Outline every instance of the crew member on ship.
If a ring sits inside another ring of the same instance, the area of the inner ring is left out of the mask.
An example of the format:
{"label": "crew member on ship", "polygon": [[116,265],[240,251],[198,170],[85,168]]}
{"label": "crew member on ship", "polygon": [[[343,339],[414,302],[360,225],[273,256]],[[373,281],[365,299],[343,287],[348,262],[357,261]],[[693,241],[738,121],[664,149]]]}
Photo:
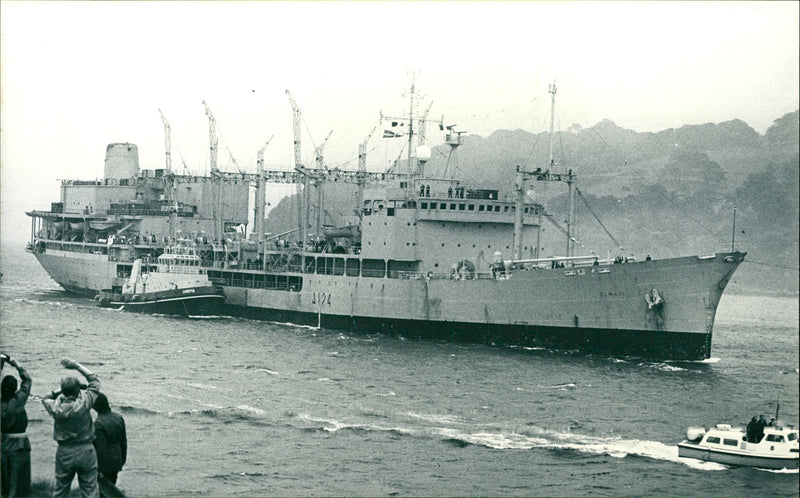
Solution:
{"label": "crew member on ship", "polygon": [[653,312],[652,313],[655,318],[657,329],[660,330],[663,325],[664,319],[664,300],[660,295],[656,288],[652,287],[650,292],[645,294],[645,298],[648,304],[648,310]]}

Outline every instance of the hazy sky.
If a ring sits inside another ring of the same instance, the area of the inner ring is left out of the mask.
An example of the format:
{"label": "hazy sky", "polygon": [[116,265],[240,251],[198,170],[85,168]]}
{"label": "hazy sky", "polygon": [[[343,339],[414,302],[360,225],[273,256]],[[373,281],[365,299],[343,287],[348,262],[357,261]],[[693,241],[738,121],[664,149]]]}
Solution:
{"label": "hazy sky", "polygon": [[[48,208],[59,196],[59,178],[92,179],[102,177],[105,146],[112,142],[136,142],[143,169],[164,166],[164,139],[160,108],[172,126],[173,165],[183,158],[192,170],[208,169],[208,122],[201,101],[206,100],[217,120],[220,137],[219,166],[230,168],[229,151],[242,167],[253,172],[257,150],[274,134],[265,155],[269,168],[288,168],[292,162],[292,112],[284,90],[289,88],[304,114],[304,159],[310,162],[314,147],[333,129],[325,151],[326,162],[354,168],[358,145],[378,122],[379,111],[401,117],[409,108],[402,94],[410,88],[412,71],[425,108],[432,101],[430,116],[484,136],[497,129],[547,130],[549,109],[547,84],[558,81],[557,127],[563,130],[575,122],[588,127],[605,118],[639,132],[740,118],[762,134],[776,118],[799,107],[798,70],[798,2],[384,2],[55,2],[17,2],[4,0],[0,3],[2,84],[1,123],[1,238],[26,240],[31,227],[24,210]],[[381,145],[380,127],[370,142],[370,170],[382,169],[391,158]],[[427,133],[434,146],[442,140],[437,128]]]}

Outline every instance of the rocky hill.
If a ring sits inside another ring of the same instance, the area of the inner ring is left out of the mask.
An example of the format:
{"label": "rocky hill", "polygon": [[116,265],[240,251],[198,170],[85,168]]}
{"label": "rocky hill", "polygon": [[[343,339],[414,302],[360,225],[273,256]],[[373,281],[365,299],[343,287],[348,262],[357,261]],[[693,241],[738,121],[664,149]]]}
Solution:
{"label": "rocky hill", "polygon": [[[581,196],[577,203],[578,238],[585,254],[592,250],[604,256],[609,251],[664,257],[729,250],[733,233],[733,213],[736,208],[736,249],[748,251],[747,263],[737,272],[732,288],[745,292],[798,294],[799,225],[800,111],[780,116],[762,136],[740,119],[716,124],[688,125],[655,133],[641,133],[619,127],[607,119],[587,128],[574,124],[567,131],[553,133],[554,163],[548,167],[557,172],[572,170],[577,174]],[[486,137],[467,135],[453,157],[447,145],[436,146],[425,172],[433,176],[448,175],[456,168],[455,176],[481,186],[511,187],[517,165],[529,170],[549,165],[550,133],[533,134],[522,130],[499,130]],[[541,183],[535,186],[537,200],[558,220],[566,219],[567,194],[565,184]],[[339,213],[352,214],[353,191],[338,185],[338,192],[325,192],[332,223]],[[563,253],[565,243],[559,230],[547,224],[543,246],[546,255]],[[271,212],[269,223],[290,226],[293,218],[287,215],[291,201],[287,200]],[[621,243],[624,250],[615,247],[605,230]]]}

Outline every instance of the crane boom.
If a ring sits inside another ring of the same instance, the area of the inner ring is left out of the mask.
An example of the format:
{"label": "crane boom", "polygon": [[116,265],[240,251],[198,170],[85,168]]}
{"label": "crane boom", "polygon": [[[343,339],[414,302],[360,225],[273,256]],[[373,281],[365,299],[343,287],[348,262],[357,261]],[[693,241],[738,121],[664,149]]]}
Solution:
{"label": "crane boom", "polygon": [[171,173],[171,128],[165,116],[159,108],[158,110],[165,128],[165,144],[166,166],[167,173]]}
{"label": "crane boom", "polygon": [[257,169],[256,192],[255,201],[256,203],[254,216],[256,237],[256,241],[259,242],[263,239],[265,228],[265,206],[266,200],[265,195],[264,160],[264,151],[274,136],[273,134],[266,142],[262,148],[258,151],[257,158]]}
{"label": "crane boom", "polygon": [[209,119],[209,132],[210,154],[210,168],[212,172],[217,172],[217,152],[218,142],[216,132],[216,121],[214,115],[204,100],[202,103],[205,109],[205,111]]}
{"label": "crane boom", "polygon": [[223,236],[222,218],[222,178],[218,175],[217,160],[217,149],[218,143],[216,133],[216,119],[205,101],[201,101],[204,107],[209,120],[210,163],[210,169],[212,177],[212,194],[214,205],[213,213],[215,238],[217,241],[221,241]]}
{"label": "crane boom", "polygon": [[431,101],[427,108],[419,120],[418,129],[418,145],[424,145],[426,138],[426,129],[427,117],[434,101]]}
{"label": "crane boom", "polygon": [[[293,137],[294,153],[295,169],[302,168],[301,149],[301,112],[299,107],[289,90],[287,88],[285,92],[289,100],[292,108],[293,122]],[[307,204],[304,198],[307,193],[307,185],[304,188],[303,181],[307,184],[307,177],[302,178],[302,175],[297,175],[297,184],[296,188],[298,205],[297,207],[298,227],[301,234],[301,240],[304,245],[306,241],[307,214]],[[305,260],[303,255],[303,268],[305,264]],[[304,216],[304,211],[306,211],[306,215]]]}
{"label": "crane boom", "polygon": [[301,153],[301,112],[299,107],[288,89],[285,92],[289,99],[293,112],[293,122],[294,152],[295,166],[302,166]]}
{"label": "crane boom", "polygon": [[325,146],[327,142],[333,131],[332,129],[315,150],[315,161],[318,168],[323,169],[323,154]]}

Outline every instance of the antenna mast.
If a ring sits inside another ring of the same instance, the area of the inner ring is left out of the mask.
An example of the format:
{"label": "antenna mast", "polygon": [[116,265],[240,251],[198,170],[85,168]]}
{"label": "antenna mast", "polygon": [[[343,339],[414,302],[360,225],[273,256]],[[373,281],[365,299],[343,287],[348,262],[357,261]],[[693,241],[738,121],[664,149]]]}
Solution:
{"label": "antenna mast", "polygon": [[412,75],[412,85],[410,90],[407,94],[410,98],[409,114],[408,121],[408,154],[407,152],[409,174],[413,175],[416,170],[418,165],[416,164],[412,167],[411,159],[412,157],[413,139],[414,131],[413,133],[414,113],[414,100],[416,95],[415,84],[415,75]]}
{"label": "antenna mast", "polygon": [[554,143],[554,138],[553,134],[554,130],[554,119],[555,99],[555,95],[557,91],[555,80],[549,87],[549,92],[551,95],[551,105],[550,126],[550,130],[549,163],[548,163],[551,168],[554,166],[554,155],[553,151]]}
{"label": "antenna mast", "polygon": [[[515,260],[521,256],[522,242],[523,218],[522,214],[526,192],[526,180],[530,177],[537,181],[559,181],[567,183],[569,188],[569,214],[567,222],[567,249],[566,256],[572,256],[574,251],[574,238],[573,234],[574,216],[574,197],[577,178],[570,169],[567,173],[552,173],[550,168],[555,166],[553,151],[554,137],[553,133],[556,86],[555,82],[548,87],[551,96],[550,141],[550,150],[549,167],[544,172],[541,168],[529,173],[518,165],[516,169],[515,188],[516,192],[513,252]],[[539,257],[539,237],[538,230],[540,230],[542,210],[539,206],[539,228],[537,228],[537,244],[536,248],[537,258]]]}
{"label": "antenna mast", "polygon": [[364,187],[366,174],[367,146],[369,140],[377,127],[376,125],[359,146],[358,157],[357,184],[358,188],[358,197],[357,214],[360,220],[361,218],[363,209],[364,191]]}
{"label": "antenna mast", "polygon": [[[574,235],[573,230],[575,221],[574,218],[575,179],[571,169],[568,174],[562,179],[568,184],[569,194],[569,212],[567,222],[567,234],[566,257],[574,256]],[[555,97],[557,88],[555,80],[549,87],[549,92],[551,95],[550,135],[549,136],[550,140],[549,155],[549,168],[554,168],[554,126],[555,104]]]}

